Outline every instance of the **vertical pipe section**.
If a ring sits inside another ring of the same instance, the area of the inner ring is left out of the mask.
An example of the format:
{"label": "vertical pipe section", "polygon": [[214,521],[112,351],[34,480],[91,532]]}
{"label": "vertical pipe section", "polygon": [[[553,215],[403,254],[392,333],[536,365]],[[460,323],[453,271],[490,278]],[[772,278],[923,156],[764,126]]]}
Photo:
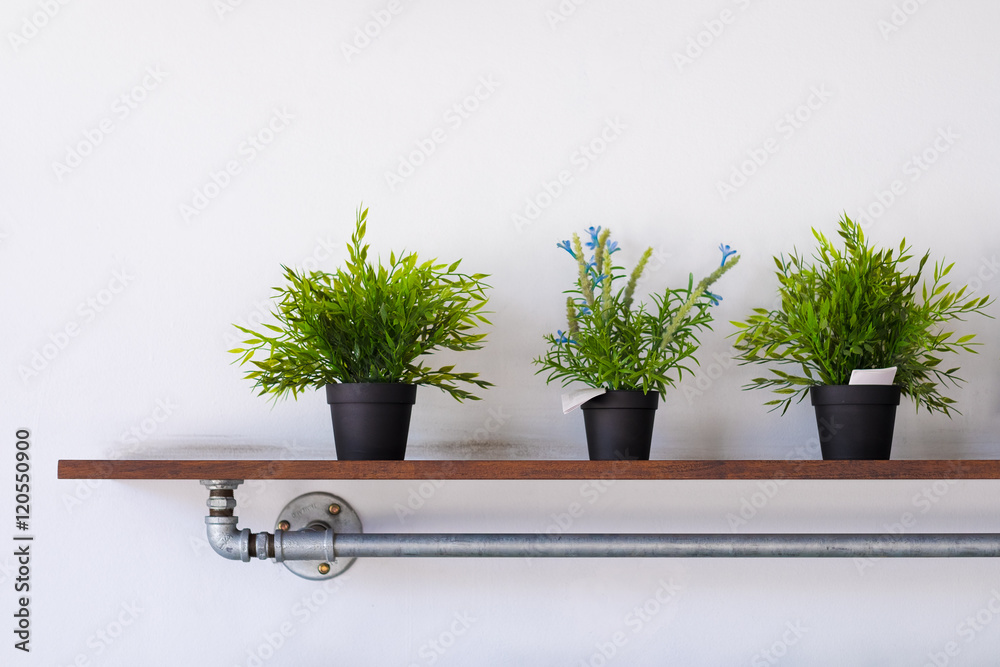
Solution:
{"label": "vertical pipe section", "polygon": [[274,534],[263,532],[254,534],[248,529],[238,529],[238,517],[234,515],[236,504],[234,491],[243,480],[201,480],[209,490],[209,497],[206,503],[209,508],[209,514],[205,519],[208,542],[216,553],[227,559],[248,562],[255,557],[263,561],[273,557],[277,563],[289,560],[320,561],[334,561],[334,533],[329,527],[313,526],[303,531],[284,531],[277,529]]}

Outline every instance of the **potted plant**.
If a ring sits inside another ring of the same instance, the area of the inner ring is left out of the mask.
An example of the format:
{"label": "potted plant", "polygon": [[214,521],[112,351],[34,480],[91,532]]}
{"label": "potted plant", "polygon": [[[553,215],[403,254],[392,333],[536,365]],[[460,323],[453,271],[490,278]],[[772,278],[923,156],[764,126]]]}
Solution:
{"label": "potted plant", "polygon": [[567,330],[544,336],[549,345],[548,353],[534,360],[540,367],[537,373],[548,372],[547,383],[559,379],[564,386],[576,382],[607,391],[582,403],[590,460],[648,459],[656,407],[667,391],[692,370],[686,364],[697,361],[694,356],[700,343],[695,334],[711,327],[712,317],[709,307],[722,299],[707,289],[740,259],[727,245],[719,246],[723,254],[721,265],[696,285],[691,274],[686,287],[651,293],[652,307],[634,303],[635,291],[654,249],[648,247],[626,280],[622,267],[614,265],[613,257],[620,247],[610,240],[610,230],[590,227],[586,247],[594,253],[587,259],[579,235],[557,244],[575,260],[577,267],[575,287],[566,291]]}
{"label": "potted plant", "polygon": [[245,377],[254,380],[260,395],[295,396],[309,388],[325,388],[332,415],[337,457],[350,460],[403,460],[411,410],[418,384],[438,387],[458,400],[479,398],[459,386],[459,382],[483,388],[493,385],[478,378],[478,373],[456,372],[451,364],[433,370],[420,359],[434,350],[479,350],[486,334],[474,332],[479,323],[489,323],[483,313],[487,301],[485,275],[458,273],[460,260],[448,265],[433,260],[420,262],[416,253],[390,254],[388,265],[369,261],[367,244],[363,245],[368,210],[359,208],[345,266],[334,273],[316,271],[305,273],[283,266],[287,285],[275,288],[277,326],[265,323],[260,331],[234,325],[250,337],[232,352],[239,355],[238,364],[252,364]]}
{"label": "potted plant", "polygon": [[[904,238],[897,249],[877,250],[870,246],[859,224],[844,215],[838,227],[845,249],[839,249],[819,231],[812,229],[818,244],[812,263],[794,253],[789,257],[775,257],[781,307],[771,310],[759,308],[744,322],[735,322],[737,358],[742,364],[764,364],[771,367],[770,377],[753,379],[745,388],[770,388],[780,397],[765,403],[786,412],[793,399],[803,400],[808,392],[816,411],[823,459],[889,459],[895,414],[900,395],[910,397],[919,409],[951,415],[955,401],[941,393],[940,386],[959,384],[958,368],[942,367],[942,356],[961,351],[975,352],[974,333],[959,337],[944,328],[970,314],[986,315],[982,310],[991,303],[989,295],[974,299],[963,286],[955,292],[946,281],[953,265],[936,261],[931,284],[921,283],[922,272],[929,259],[929,250],[919,261],[915,271],[908,268],[912,256]],[[896,368],[894,385],[848,384],[853,370],[881,368]]]}

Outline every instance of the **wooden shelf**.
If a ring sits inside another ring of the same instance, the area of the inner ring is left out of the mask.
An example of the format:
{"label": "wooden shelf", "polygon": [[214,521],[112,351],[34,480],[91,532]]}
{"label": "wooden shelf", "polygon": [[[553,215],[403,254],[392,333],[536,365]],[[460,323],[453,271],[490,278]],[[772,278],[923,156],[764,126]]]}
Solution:
{"label": "wooden shelf", "polygon": [[745,479],[868,480],[966,479],[1000,479],[1000,460],[901,460],[877,461],[720,460],[596,461],[559,460],[417,460],[395,461],[275,460],[59,460],[57,477],[64,479],[183,479],[384,480],[446,479],[451,480],[731,480]]}

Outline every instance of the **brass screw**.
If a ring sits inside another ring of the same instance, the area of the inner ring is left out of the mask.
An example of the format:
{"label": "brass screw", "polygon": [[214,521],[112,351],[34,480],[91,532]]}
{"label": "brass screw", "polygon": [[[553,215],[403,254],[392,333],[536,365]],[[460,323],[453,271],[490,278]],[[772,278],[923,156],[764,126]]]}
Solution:
{"label": "brass screw", "polygon": [[289,522],[285,520],[283,520],[279,522],[278,527],[280,530],[285,531],[289,530],[290,526]]}
{"label": "brass screw", "polygon": [[338,515],[341,511],[342,507],[338,504],[334,503],[329,506],[328,509],[329,514],[334,515]]}
{"label": "brass screw", "polygon": [[318,565],[318,570],[321,575],[325,575],[329,573],[331,568],[329,564],[324,562]]}

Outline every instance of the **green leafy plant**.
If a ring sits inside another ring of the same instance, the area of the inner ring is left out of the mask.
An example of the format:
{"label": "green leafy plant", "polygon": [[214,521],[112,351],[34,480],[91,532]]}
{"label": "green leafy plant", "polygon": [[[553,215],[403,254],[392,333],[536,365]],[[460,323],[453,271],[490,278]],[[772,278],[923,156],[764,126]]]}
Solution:
{"label": "green leafy plant", "polygon": [[574,234],[572,246],[568,240],[556,245],[572,255],[577,265],[576,287],[567,291],[567,330],[545,335],[550,347],[547,354],[533,361],[541,367],[535,374],[548,371],[547,382],[560,380],[564,386],[577,380],[591,387],[618,390],[656,391],[663,398],[668,387],[675,386],[685,372],[692,373],[687,361],[698,363],[694,355],[700,343],[695,334],[704,329],[711,329],[712,316],[708,308],[722,299],[707,289],[739,261],[739,256],[726,245],[719,245],[723,255],[720,267],[695,285],[691,274],[686,288],[668,289],[650,295],[654,308],[648,311],[644,304],[634,304],[635,289],[652,254],[652,246],[646,250],[624,284],[623,268],[614,265],[613,256],[619,249],[617,243],[610,241],[610,230],[590,227],[587,248],[594,251],[590,259],[586,259],[579,235]]}
{"label": "green leafy plant", "polygon": [[359,208],[346,266],[333,273],[317,271],[305,273],[283,266],[287,285],[275,288],[277,326],[265,323],[260,331],[233,325],[251,337],[231,352],[239,355],[238,363],[254,366],[245,376],[254,380],[260,395],[271,394],[278,398],[334,383],[409,383],[439,387],[458,400],[479,398],[457,384],[464,383],[483,388],[493,385],[478,378],[478,373],[456,372],[452,365],[431,369],[418,358],[439,349],[462,351],[480,349],[486,334],[474,332],[480,323],[489,324],[483,310],[487,302],[485,274],[468,275],[457,272],[461,260],[448,265],[432,260],[419,263],[417,253],[390,254],[388,265],[374,264],[368,260],[369,245],[363,244],[368,210]]}
{"label": "green leafy plant", "polygon": [[758,309],[744,322],[732,322],[737,328],[735,346],[741,363],[800,367],[801,374],[771,367],[771,377],[754,379],[745,388],[769,388],[781,397],[766,403],[785,412],[794,398],[803,399],[812,385],[847,385],[853,369],[897,367],[895,384],[921,408],[950,415],[955,400],[941,394],[939,385],[958,385],[958,368],[942,368],[942,355],[962,351],[975,352],[974,333],[956,338],[954,333],[941,327],[972,313],[984,315],[983,309],[991,303],[989,295],[973,299],[964,286],[953,292],[946,279],[954,265],[936,261],[930,286],[921,282],[922,272],[929,259],[929,250],[920,260],[915,272],[907,272],[911,249],[903,238],[898,249],[877,250],[869,246],[860,225],[844,215],[838,226],[845,250],[840,250],[821,233],[812,229],[819,246],[811,264],[794,252],[789,258],[775,257],[781,307],[774,310]]}

